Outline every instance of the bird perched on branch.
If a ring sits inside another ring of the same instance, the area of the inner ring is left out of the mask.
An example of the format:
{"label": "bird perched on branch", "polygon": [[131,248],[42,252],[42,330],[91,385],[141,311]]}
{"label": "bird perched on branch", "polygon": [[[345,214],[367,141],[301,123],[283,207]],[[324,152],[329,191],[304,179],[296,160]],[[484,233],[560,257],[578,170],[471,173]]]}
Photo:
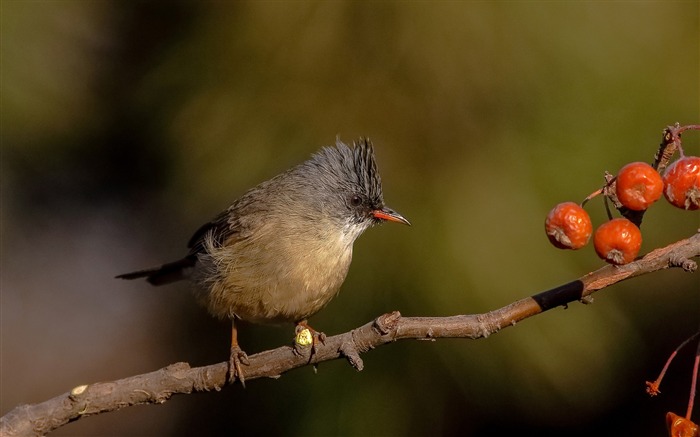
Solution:
{"label": "bird perched on branch", "polygon": [[349,269],[354,241],[368,228],[384,221],[410,224],[403,216],[384,205],[381,181],[377,169],[372,144],[368,139],[362,138],[351,147],[339,141],[334,147],[324,147],[308,160],[251,189],[215,218],[198,229],[188,243],[189,251],[184,258],[161,266],[116,276],[125,279],[146,278],[152,285],[161,285],[189,278],[196,284],[196,294],[212,315],[233,320],[229,366],[229,381],[245,380],[241,365],[248,363],[247,356],[238,344],[236,320],[258,323],[296,323],[298,333],[305,328],[314,333],[314,342],[319,334],[308,326],[307,319],[320,310],[337,294]]}

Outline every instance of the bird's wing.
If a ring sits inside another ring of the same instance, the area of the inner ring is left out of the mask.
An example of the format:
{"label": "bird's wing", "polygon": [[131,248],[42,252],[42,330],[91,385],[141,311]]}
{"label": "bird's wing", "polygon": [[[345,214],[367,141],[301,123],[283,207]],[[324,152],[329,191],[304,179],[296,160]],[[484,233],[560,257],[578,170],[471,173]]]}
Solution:
{"label": "bird's wing", "polygon": [[255,224],[263,217],[269,215],[269,205],[270,195],[259,195],[265,182],[245,194],[237,200],[226,210],[222,212],[209,222],[201,226],[188,241],[189,255],[197,255],[205,251],[205,242],[210,234],[215,245],[220,246],[232,243],[230,239],[242,240],[251,237]]}
{"label": "bird's wing", "polygon": [[235,231],[230,220],[230,214],[229,209],[221,213],[209,222],[201,226],[193,235],[189,241],[187,246],[190,250],[188,255],[195,255],[204,251],[204,242],[208,234],[211,234],[214,242],[218,245],[222,245],[226,239],[236,232]]}

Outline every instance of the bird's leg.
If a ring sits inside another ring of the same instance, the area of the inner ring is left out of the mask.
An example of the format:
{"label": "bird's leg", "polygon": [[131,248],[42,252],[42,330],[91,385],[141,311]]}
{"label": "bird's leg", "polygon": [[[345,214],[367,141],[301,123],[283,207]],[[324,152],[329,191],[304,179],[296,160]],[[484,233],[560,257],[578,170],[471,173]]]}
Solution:
{"label": "bird's leg", "polygon": [[294,347],[296,352],[302,354],[300,349],[311,344],[311,351],[310,360],[313,356],[317,349],[318,342],[325,344],[326,335],[322,332],[317,331],[307,324],[307,320],[302,320],[297,323],[295,329],[295,340]]}
{"label": "bird's leg", "polygon": [[245,378],[240,364],[249,365],[249,361],[246,353],[239,347],[237,336],[237,329],[235,319],[232,319],[231,340],[231,344],[229,364],[229,383],[233,384],[237,377],[241,382],[244,388],[245,386]]}

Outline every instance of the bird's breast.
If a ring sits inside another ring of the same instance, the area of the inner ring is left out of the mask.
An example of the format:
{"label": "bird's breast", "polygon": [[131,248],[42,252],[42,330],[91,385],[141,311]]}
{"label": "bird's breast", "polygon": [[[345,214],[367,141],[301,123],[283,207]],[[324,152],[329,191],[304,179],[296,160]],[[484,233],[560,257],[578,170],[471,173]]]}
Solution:
{"label": "bird's breast", "polygon": [[350,239],[340,229],[336,232],[293,232],[279,228],[274,232],[263,232],[250,238],[230,241],[218,248],[212,247],[200,259],[199,274],[200,294],[211,312],[220,317],[236,317],[253,322],[262,323],[294,322],[305,319],[322,309],[338,292],[347,274],[352,256],[352,243],[354,238]]}

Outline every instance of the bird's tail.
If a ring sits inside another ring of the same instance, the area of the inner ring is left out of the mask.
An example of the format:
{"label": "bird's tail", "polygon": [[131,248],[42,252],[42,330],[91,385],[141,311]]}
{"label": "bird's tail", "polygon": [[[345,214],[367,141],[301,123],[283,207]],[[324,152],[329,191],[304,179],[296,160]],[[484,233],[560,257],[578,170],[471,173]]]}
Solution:
{"label": "bird's tail", "polygon": [[144,278],[151,284],[156,286],[170,283],[185,279],[188,277],[189,270],[195,265],[196,258],[192,257],[186,257],[180,260],[162,265],[158,267],[136,271],[119,275],[116,278],[131,280],[133,279]]}

